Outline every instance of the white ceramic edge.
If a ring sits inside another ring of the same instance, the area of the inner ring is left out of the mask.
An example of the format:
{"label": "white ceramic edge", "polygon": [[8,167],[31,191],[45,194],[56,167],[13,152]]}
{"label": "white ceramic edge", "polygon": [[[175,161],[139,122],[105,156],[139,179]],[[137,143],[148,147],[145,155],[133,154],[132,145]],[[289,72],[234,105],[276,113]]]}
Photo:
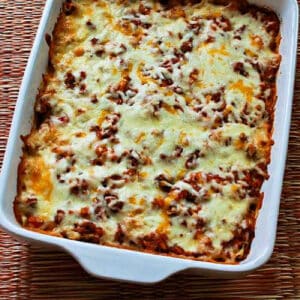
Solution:
{"label": "white ceramic edge", "polygon": [[[256,269],[265,263],[270,257],[272,253],[275,241],[280,197],[288,144],[289,133],[292,105],[293,91],[295,75],[298,31],[298,4],[296,0],[288,0],[294,5],[295,13],[295,19],[292,25],[295,33],[290,46],[293,50],[293,55],[289,68],[290,75],[288,83],[286,87],[286,98],[288,102],[286,109],[282,142],[281,155],[278,159],[279,170],[277,176],[279,183],[276,187],[276,194],[278,194],[278,202],[277,209],[274,213],[274,218],[269,222],[272,222],[272,242],[265,246],[264,251],[257,259],[237,265],[227,265],[188,260],[133,251],[102,246],[79,242],[45,235],[29,231],[10,222],[2,210],[0,210],[0,226],[9,233],[17,238],[32,242],[37,242],[50,245],[57,246],[71,254],[82,266],[87,272],[94,276],[99,277],[129,281],[140,283],[153,283],[158,282],[179,271],[190,269],[194,269],[204,274],[218,275],[224,277],[246,274]],[[55,0],[47,0],[43,15],[25,72],[16,106],[2,168],[0,184],[0,191],[4,191],[7,183],[9,170],[12,160],[15,159],[14,152],[15,142],[19,137],[18,126],[22,120],[22,111],[24,96],[29,87],[28,84],[33,73],[36,60],[40,46],[44,38],[47,22],[50,15],[52,6]],[[0,203],[5,200],[5,195],[0,195]]]}
{"label": "white ceramic edge", "polygon": [[299,26],[299,6],[297,0],[290,0],[294,6],[295,14],[295,19],[291,27],[295,30],[290,32],[293,36],[292,43],[290,46],[292,49],[292,53],[291,62],[289,68],[290,73],[288,85],[286,87],[286,97],[287,101],[285,117],[283,121],[285,127],[282,133],[282,147],[281,156],[279,155],[277,163],[280,168],[278,172],[278,183],[275,188],[275,194],[278,195],[276,212],[274,212],[274,216],[271,220],[274,224],[272,234],[272,245],[270,242],[265,254],[262,257],[261,266],[267,262],[271,258],[274,248],[276,240],[277,227],[280,205],[280,203],[283,185],[287,155],[289,143],[289,136],[291,123],[294,92],[295,80],[296,75],[297,53],[298,40]]}

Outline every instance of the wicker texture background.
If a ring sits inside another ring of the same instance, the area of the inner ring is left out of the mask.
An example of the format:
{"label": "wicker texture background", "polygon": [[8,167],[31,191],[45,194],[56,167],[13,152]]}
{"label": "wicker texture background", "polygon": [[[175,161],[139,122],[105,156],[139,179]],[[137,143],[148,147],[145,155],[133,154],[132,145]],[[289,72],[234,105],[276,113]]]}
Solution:
{"label": "wicker texture background", "polygon": [[[136,299],[199,299],[203,298],[224,299],[300,299],[300,139],[300,63],[299,59],[295,92],[293,115],[287,166],[282,197],[277,239],[275,251],[269,263],[259,270],[245,278],[237,280],[228,280],[208,279],[186,273],[182,273],[174,276],[164,282],[154,286],[138,286],[133,284],[121,283],[106,280],[96,279],[86,274],[76,262],[67,254],[39,249],[14,241],[11,237],[0,231],[0,299]],[[44,5],[45,0],[0,0],[0,166],[2,160],[19,87]],[[298,53],[300,58],[300,47]]]}

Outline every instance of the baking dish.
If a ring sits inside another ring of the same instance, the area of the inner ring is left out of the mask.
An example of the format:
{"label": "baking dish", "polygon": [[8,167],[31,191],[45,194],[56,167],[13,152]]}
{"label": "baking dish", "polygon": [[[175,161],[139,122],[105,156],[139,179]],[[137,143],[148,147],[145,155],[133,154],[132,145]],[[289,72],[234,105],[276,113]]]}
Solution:
{"label": "baking dish", "polygon": [[[88,272],[96,276],[148,283],[159,281],[171,274],[186,269],[194,269],[199,271],[203,274],[212,274],[227,277],[238,276],[247,273],[263,264],[270,257],[273,247],[275,237],[280,195],[287,145],[291,110],[293,82],[295,70],[295,62],[298,16],[297,3],[291,0],[274,3],[270,1],[256,2],[256,4],[268,6],[278,12],[282,20],[282,32],[283,40],[281,46],[281,53],[283,57],[280,74],[278,80],[278,101],[276,110],[274,135],[275,145],[272,152],[272,163],[269,170],[271,175],[270,180],[262,187],[265,194],[264,204],[257,222],[256,237],[253,242],[250,254],[247,259],[239,265],[225,265],[199,262],[118,249],[72,241],[44,235],[28,231],[20,227],[15,220],[12,207],[12,203],[16,192],[16,181],[17,167],[22,145],[19,136],[28,133],[32,121],[34,99],[43,74],[46,68],[48,59],[48,51],[44,36],[52,31],[61,7],[62,1],[48,1],[26,72],[17,105],[2,172],[0,206],[1,204],[0,218],[2,227],[17,237],[30,241],[34,241],[56,246],[64,249],[74,256]],[[286,93],[283,93],[283,85]]]}

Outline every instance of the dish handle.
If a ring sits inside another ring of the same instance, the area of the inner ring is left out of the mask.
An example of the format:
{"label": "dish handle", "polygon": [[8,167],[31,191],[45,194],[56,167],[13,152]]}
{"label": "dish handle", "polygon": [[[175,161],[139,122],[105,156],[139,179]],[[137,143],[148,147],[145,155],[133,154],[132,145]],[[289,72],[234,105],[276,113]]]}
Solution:
{"label": "dish handle", "polygon": [[187,264],[180,260],[168,257],[133,251],[103,246],[85,244],[81,245],[80,241],[77,245],[69,246],[64,245],[63,248],[73,256],[87,272],[93,276],[124,281],[146,284],[151,284],[159,282],[165,279],[176,272],[182,271],[188,268]]}

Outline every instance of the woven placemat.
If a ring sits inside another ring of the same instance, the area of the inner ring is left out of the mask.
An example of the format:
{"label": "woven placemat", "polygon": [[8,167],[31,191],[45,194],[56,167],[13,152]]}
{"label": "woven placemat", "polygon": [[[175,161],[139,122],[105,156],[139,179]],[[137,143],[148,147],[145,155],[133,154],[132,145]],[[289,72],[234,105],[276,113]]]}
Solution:
{"label": "woven placemat", "polygon": [[[234,299],[300,299],[300,138],[300,68],[297,75],[291,134],[290,138],[288,159],[281,204],[277,240],[274,253],[271,260],[263,268],[244,278],[237,280],[231,280],[209,279],[187,273],[180,273],[155,286],[139,286],[132,284],[96,279],[86,274],[76,262],[69,256],[63,253],[36,248],[14,241],[11,237],[0,231],[0,299],[173,299],[205,299],[209,298]],[[0,166],[2,161],[18,91],[28,57],[45,2],[45,0],[0,0]],[[298,53],[300,59],[300,47]]]}

